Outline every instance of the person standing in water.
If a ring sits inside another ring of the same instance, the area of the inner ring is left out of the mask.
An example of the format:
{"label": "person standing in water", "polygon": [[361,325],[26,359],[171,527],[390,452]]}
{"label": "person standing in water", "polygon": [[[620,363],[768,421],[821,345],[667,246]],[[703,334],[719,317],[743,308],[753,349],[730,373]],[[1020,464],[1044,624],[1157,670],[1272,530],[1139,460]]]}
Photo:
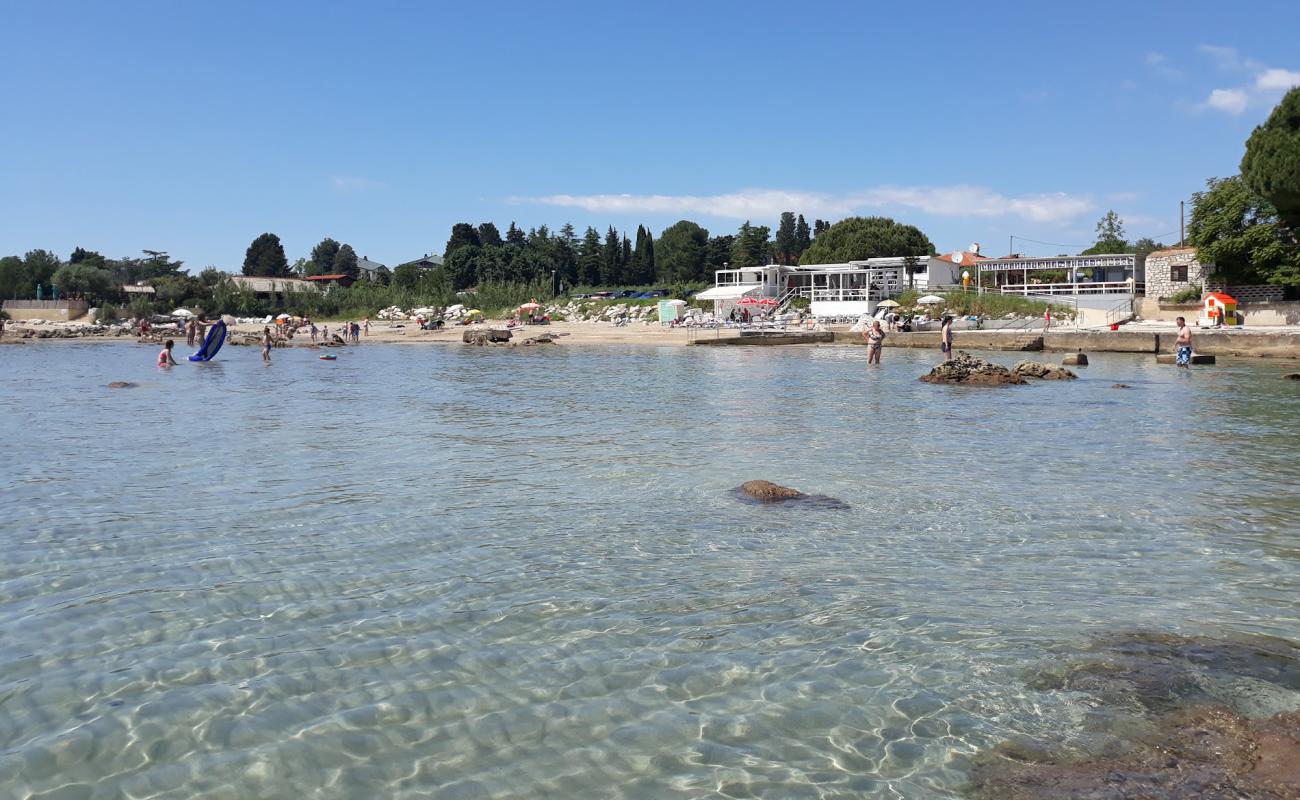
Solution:
{"label": "person standing in water", "polygon": [[163,349],[159,352],[157,365],[161,367],[175,366],[178,363],[173,359],[172,350],[174,346],[174,341],[169,339],[165,341]]}
{"label": "person standing in water", "polygon": [[862,334],[867,341],[868,351],[868,364],[873,363],[880,364],[881,352],[885,335],[879,320],[873,320],[870,329]]}
{"label": "person standing in water", "polygon": [[1190,328],[1186,325],[1185,318],[1180,316],[1175,320],[1178,328],[1175,344],[1176,366],[1189,369],[1193,348]]}
{"label": "person standing in water", "polygon": [[270,355],[273,343],[272,335],[269,326],[265,326],[263,334],[263,344],[262,357],[265,363],[269,364],[271,360]]}
{"label": "person standing in water", "polygon": [[950,316],[945,316],[942,321],[940,340],[941,353],[945,360],[952,359],[952,354],[953,333],[952,328],[953,318]]}

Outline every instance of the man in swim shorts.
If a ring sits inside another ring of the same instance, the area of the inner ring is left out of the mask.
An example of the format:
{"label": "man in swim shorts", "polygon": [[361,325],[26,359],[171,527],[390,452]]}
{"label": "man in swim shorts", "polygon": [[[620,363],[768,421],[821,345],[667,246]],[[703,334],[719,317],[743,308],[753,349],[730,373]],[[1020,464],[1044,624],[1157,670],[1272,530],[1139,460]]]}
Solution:
{"label": "man in swim shorts", "polygon": [[1180,316],[1176,320],[1178,331],[1175,342],[1176,366],[1190,369],[1190,360],[1193,350],[1190,328],[1186,325],[1185,318]]}

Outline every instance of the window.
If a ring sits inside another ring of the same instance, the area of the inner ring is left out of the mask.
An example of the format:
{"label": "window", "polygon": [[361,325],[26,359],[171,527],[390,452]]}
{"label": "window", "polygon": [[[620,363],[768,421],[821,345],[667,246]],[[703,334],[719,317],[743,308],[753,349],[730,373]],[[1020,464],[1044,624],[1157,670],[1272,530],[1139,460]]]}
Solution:
{"label": "window", "polygon": [[1188,265],[1173,265],[1171,268],[1171,273],[1170,278],[1172,282],[1188,282]]}

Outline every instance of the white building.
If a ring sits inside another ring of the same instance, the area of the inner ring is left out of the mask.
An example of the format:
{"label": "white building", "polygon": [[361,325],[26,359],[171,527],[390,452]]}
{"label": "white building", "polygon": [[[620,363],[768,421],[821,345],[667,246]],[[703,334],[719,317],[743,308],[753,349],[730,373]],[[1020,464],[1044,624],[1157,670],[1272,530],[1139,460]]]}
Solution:
{"label": "white building", "polygon": [[715,274],[715,286],[696,295],[698,299],[713,300],[716,316],[727,316],[738,301],[746,297],[776,299],[781,307],[796,297],[808,298],[812,314],[821,317],[853,316],[874,312],[879,302],[897,295],[905,290],[932,291],[940,287],[960,285],[966,257],[979,258],[977,253],[966,252],[961,261],[953,261],[959,255],[873,258],[845,263],[789,266],[772,264],[760,267],[718,270]]}

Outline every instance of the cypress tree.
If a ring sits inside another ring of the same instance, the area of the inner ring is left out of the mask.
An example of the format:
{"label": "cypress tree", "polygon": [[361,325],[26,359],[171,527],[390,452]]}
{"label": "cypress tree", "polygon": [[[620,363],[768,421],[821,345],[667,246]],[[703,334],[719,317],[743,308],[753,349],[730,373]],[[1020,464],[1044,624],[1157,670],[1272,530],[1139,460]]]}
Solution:
{"label": "cypress tree", "polygon": [[801,213],[797,219],[795,230],[795,243],[796,247],[795,254],[796,258],[794,263],[798,263],[798,259],[808,248],[811,244],[811,237],[809,227]]}

